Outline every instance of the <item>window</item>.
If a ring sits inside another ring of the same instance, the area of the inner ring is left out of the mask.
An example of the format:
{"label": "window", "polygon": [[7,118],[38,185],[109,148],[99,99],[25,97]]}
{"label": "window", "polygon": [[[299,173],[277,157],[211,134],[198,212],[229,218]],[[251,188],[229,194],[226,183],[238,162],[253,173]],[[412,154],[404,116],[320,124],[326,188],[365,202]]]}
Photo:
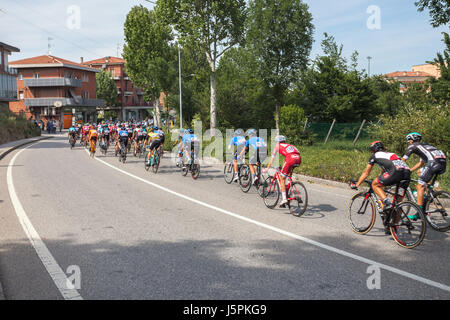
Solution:
{"label": "window", "polygon": [[83,73],[82,76],[82,82],[88,82],[89,80],[89,78],[87,74],[85,73]]}
{"label": "window", "polygon": [[24,92],[23,91],[19,91],[19,100],[23,100],[24,98]]}
{"label": "window", "polygon": [[110,69],[110,75],[113,79],[115,76],[115,70],[114,69]]}
{"label": "window", "polygon": [[34,73],[33,78],[38,79],[40,78],[39,73]]}
{"label": "window", "polygon": [[23,80],[23,75],[22,74],[18,74],[18,80]]}

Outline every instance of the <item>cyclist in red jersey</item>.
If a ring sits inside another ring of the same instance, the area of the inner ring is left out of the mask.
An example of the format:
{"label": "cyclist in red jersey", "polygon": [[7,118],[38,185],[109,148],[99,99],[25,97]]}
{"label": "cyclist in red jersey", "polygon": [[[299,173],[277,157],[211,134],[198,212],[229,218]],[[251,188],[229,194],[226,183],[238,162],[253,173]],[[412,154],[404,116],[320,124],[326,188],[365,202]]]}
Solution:
{"label": "cyclist in red jersey", "polygon": [[275,140],[277,143],[273,150],[271,159],[267,167],[264,171],[266,173],[271,166],[278,152],[285,157],[285,161],[280,173],[285,179],[279,179],[280,188],[282,195],[282,200],[279,207],[284,207],[287,202],[286,187],[286,180],[288,176],[291,176],[294,166],[301,164],[301,158],[299,150],[294,146],[286,143],[286,138],[280,135],[275,138]]}

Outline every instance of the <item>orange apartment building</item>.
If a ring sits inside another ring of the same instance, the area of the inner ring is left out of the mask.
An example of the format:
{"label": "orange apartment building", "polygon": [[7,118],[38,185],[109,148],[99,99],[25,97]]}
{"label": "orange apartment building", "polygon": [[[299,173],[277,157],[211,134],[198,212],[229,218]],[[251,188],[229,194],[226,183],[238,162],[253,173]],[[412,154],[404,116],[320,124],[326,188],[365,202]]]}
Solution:
{"label": "orange apartment building", "polygon": [[117,106],[107,109],[113,109],[118,111],[118,115],[121,120],[127,120],[131,118],[138,119],[143,119],[149,114],[144,110],[153,108],[153,103],[145,101],[144,98],[143,91],[132,83],[125,71],[125,60],[121,58],[108,56],[103,58],[98,59],[85,62],[80,62],[85,66],[102,70],[106,70],[110,73],[111,77],[115,81],[117,89]]}
{"label": "orange apartment building", "polygon": [[57,119],[64,122],[64,128],[70,127],[75,120],[81,122],[96,121],[97,117],[97,107],[103,107],[105,102],[101,99],[96,99],[96,76],[97,70],[75,62],[49,55],[44,55],[10,62],[10,66],[17,69],[17,82],[18,102],[10,102],[10,109],[14,112],[25,112],[27,118],[45,121]]}
{"label": "orange apartment building", "polygon": [[0,41],[0,108],[8,108],[9,102],[17,100],[17,86],[16,82],[17,70],[10,68],[8,61],[9,56],[13,52],[21,52],[18,48],[14,47]]}
{"label": "orange apartment building", "polygon": [[412,67],[412,71],[400,71],[389,73],[383,76],[389,79],[393,79],[400,82],[402,87],[400,89],[403,93],[406,89],[406,85],[417,82],[418,83],[425,83],[428,79],[433,77],[437,78],[441,78],[441,75],[439,67],[433,64],[425,64]]}

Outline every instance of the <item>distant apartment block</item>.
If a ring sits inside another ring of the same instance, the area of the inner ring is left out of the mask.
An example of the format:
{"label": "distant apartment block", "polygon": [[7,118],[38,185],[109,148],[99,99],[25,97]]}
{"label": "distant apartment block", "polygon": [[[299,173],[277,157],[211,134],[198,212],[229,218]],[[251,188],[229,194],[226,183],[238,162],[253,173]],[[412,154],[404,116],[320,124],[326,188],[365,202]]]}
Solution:
{"label": "distant apartment block", "polygon": [[84,62],[80,62],[84,65],[91,68],[108,71],[112,79],[114,79],[117,89],[117,103],[115,107],[109,108],[113,110],[117,110],[121,119],[126,120],[130,118],[141,119],[146,117],[145,109],[153,108],[153,104],[144,100],[144,94],[142,90],[134,85],[129,78],[125,70],[125,60],[121,58],[108,56],[94,60]]}
{"label": "distant apartment block", "polygon": [[10,67],[8,60],[11,53],[15,52],[19,52],[21,51],[17,48],[2,42],[0,42],[0,107],[8,108],[9,102],[17,100],[17,90],[16,77],[17,73],[16,69]]}
{"label": "distant apartment block", "polygon": [[438,66],[433,64],[425,64],[412,67],[412,71],[398,71],[386,74],[384,77],[398,81],[401,83],[401,91],[404,92],[408,84],[415,83],[425,83],[429,79],[433,77],[440,78],[441,76],[440,70]]}
{"label": "distant apartment block", "polygon": [[10,102],[10,109],[14,112],[24,112],[28,118],[31,117],[37,120],[43,120],[44,122],[54,119],[58,119],[64,122],[64,128],[71,127],[73,119],[81,122],[92,121],[96,121],[97,115],[97,107],[103,107],[105,102],[101,99],[96,99],[96,76],[97,70],[78,63],[60,58],[50,55],[43,55],[35,57],[10,62],[10,66],[17,69],[17,82],[18,102]]}

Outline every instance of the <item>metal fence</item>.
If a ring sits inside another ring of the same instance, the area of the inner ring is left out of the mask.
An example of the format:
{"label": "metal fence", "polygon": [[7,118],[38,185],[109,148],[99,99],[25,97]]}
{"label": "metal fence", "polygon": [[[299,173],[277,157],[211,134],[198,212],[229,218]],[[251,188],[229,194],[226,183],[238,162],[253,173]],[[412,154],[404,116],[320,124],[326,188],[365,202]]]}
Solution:
{"label": "metal fence", "polygon": [[339,123],[335,121],[331,123],[306,123],[306,129],[313,133],[314,137],[313,140],[316,142],[322,142],[326,143],[333,140],[340,140],[351,141],[355,143],[360,139],[370,139],[370,134],[368,129],[370,124],[365,120],[359,123]]}

